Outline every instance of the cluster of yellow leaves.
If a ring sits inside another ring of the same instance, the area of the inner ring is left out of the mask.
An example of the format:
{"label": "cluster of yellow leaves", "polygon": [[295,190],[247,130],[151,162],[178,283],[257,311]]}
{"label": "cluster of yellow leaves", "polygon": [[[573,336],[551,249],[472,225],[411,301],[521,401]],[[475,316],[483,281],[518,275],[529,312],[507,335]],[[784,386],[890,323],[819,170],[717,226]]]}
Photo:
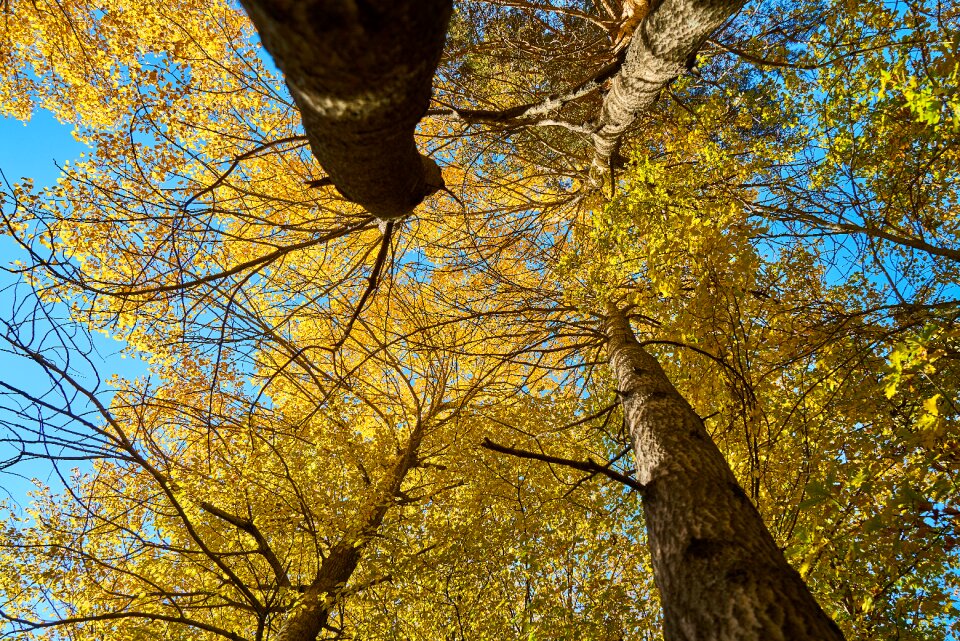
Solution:
{"label": "cluster of yellow leaves", "polygon": [[[306,186],[320,171],[305,151],[288,98],[261,59],[243,14],[231,4],[33,3],[13,2],[0,52],[0,112],[25,119],[37,107],[73,123],[92,151],[42,195],[20,185],[12,233],[29,233],[53,256],[29,275],[50,300],[64,300],[86,326],[115,335],[151,364],[152,382],[114,382],[110,435],[119,457],[101,461],[60,496],[43,490],[29,519],[10,514],[3,535],[3,611],[29,620],[45,616],[54,603],[76,634],[91,638],[214,638],[217,629],[248,638],[280,628],[333,546],[344,540],[363,548],[363,560],[344,592],[328,597],[343,634],[369,638],[653,638],[658,613],[636,497],[567,469],[503,457],[478,448],[483,439],[571,458],[613,459],[627,443],[615,412],[578,424],[613,399],[603,371],[583,382],[598,354],[597,321],[609,299],[630,305],[655,353],[701,416],[787,553],[848,630],[879,639],[914,608],[932,622],[950,587],[937,573],[952,563],[954,456],[945,437],[957,385],[882,393],[887,326],[843,311],[879,304],[870,280],[838,282],[818,244],[778,240],[764,214],[765,181],[820,140],[824,157],[804,188],[846,188],[835,167],[851,167],[892,217],[948,238],[955,232],[955,194],[943,189],[956,165],[956,146],[942,146],[949,118],[933,121],[930,98],[952,100],[945,87],[913,83],[907,55],[886,75],[884,53],[864,54],[858,73],[828,65],[807,90],[799,73],[745,92],[739,85],[667,110],[670,118],[640,126],[648,141],[627,140],[629,163],[611,200],[570,195],[583,187],[574,168],[585,165],[585,144],[565,131],[478,132],[439,118],[421,122],[419,141],[443,163],[445,180],[460,202],[441,194],[398,229],[380,288],[348,329],[381,239],[375,226],[331,189]],[[480,15],[494,44],[479,44],[463,14],[453,21],[451,67],[437,93],[456,95],[470,79],[473,104],[500,108],[535,99],[554,81],[575,84],[580,42],[568,40],[554,67],[523,64],[508,39],[515,27],[539,46],[556,45],[517,13]],[[893,349],[890,387],[936,372],[945,337]],[[913,207],[896,184],[905,159],[931,171],[917,192],[934,211]],[[838,18],[824,27],[839,32],[890,27],[887,8],[863,6],[864,19]],[[416,462],[396,494],[387,491],[401,454],[422,427]],[[934,126],[929,145],[912,157],[919,131]],[[364,528],[387,506],[375,533]]]}

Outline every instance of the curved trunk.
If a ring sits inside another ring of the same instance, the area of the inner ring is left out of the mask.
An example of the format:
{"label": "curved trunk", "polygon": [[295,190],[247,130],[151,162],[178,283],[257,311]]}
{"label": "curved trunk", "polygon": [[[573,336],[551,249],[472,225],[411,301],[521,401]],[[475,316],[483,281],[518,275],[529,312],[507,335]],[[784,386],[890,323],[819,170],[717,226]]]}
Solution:
{"label": "curved trunk", "polygon": [[840,630],[815,601],[799,574],[791,568],[698,416],[671,383],[658,363],[636,340],[623,312],[611,307],[606,327],[610,364],[618,383],[625,419],[632,438],[637,466],[637,480],[645,486],[643,502],[655,580],[663,603],[664,637],[667,641],[737,641],[756,640],[819,641],[844,639]]}
{"label": "curved trunk", "polygon": [[263,44],[281,70],[299,111],[314,155],[342,195],[383,220],[405,217],[427,196],[443,186],[439,171],[432,160],[419,156],[414,139],[414,129],[428,108],[433,76],[440,59],[453,0],[242,0]]}
{"label": "curved trunk", "polygon": [[297,608],[289,615],[285,626],[277,638],[281,641],[316,641],[317,637],[327,624],[329,616],[338,596],[342,592],[359,563],[361,549],[349,543],[341,542],[330,551],[321,566],[316,578],[306,592]]}

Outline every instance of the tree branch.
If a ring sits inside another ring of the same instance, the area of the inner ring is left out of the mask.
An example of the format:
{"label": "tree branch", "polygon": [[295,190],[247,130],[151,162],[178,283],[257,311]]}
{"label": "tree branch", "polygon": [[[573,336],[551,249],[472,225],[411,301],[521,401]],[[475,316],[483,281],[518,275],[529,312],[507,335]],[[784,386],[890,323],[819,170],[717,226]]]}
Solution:
{"label": "tree branch", "polygon": [[135,611],[125,612],[107,612],[88,616],[68,617],[53,621],[35,621],[14,617],[0,611],[0,619],[19,625],[23,629],[34,630],[57,627],[80,623],[117,620],[134,618],[180,624],[209,632],[233,641],[247,641],[244,637],[202,621],[188,618],[184,616],[175,616],[156,613]]}
{"label": "tree branch", "polygon": [[764,207],[774,217],[784,222],[792,222],[799,221],[809,225],[832,231],[853,234],[860,234],[873,238],[904,246],[955,261],[960,261],[960,250],[950,248],[932,244],[923,240],[887,231],[878,227],[840,221],[833,222],[813,214],[797,211],[782,213],[774,208]]}
{"label": "tree branch", "polygon": [[216,180],[208,186],[189,197],[181,206],[181,210],[186,211],[191,204],[207,193],[211,192],[224,182],[243,160],[256,156],[270,148],[292,142],[299,142],[307,140],[305,136],[297,135],[283,138],[263,143],[248,151],[237,155],[226,170],[218,176]]}
{"label": "tree branch", "polygon": [[185,282],[146,288],[121,290],[117,292],[98,292],[120,297],[131,297],[159,293],[188,290],[199,286],[235,275],[251,269],[260,269],[290,253],[318,245],[366,228],[372,222],[368,216],[354,224],[345,226],[330,233],[301,242],[281,247],[265,255],[240,263],[229,269],[193,279]]}
{"label": "tree branch", "polygon": [[243,519],[221,509],[206,501],[200,501],[198,504],[203,510],[245,532],[252,536],[257,544],[258,549],[273,571],[280,587],[290,587],[291,583],[286,570],[262,533],[252,520]]}
{"label": "tree branch", "polygon": [[375,291],[379,284],[379,280],[390,245],[394,223],[390,221],[384,225],[379,251],[368,279],[368,283],[351,316],[345,328],[343,336],[328,350],[335,353],[348,339],[353,326],[363,309],[369,296]]}
{"label": "tree branch", "polygon": [[567,104],[601,89],[604,83],[615,76],[620,70],[626,55],[624,51],[614,61],[604,66],[589,78],[578,83],[564,93],[552,94],[542,100],[499,110],[479,109],[448,107],[428,110],[427,115],[449,117],[455,120],[471,124],[489,123],[494,124],[514,124],[518,125],[537,124],[535,120],[560,109]]}
{"label": "tree branch", "polygon": [[641,493],[645,492],[645,486],[634,479],[609,468],[605,465],[601,465],[590,459],[580,461],[551,456],[544,454],[505,446],[492,442],[488,437],[480,445],[485,449],[521,458],[530,459],[564,466],[594,474],[602,474]]}

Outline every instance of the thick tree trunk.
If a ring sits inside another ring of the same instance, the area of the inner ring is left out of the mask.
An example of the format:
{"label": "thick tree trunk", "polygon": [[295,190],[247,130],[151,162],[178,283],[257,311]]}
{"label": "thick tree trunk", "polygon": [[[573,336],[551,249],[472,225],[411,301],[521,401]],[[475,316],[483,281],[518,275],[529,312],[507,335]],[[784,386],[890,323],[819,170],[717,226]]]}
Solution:
{"label": "thick tree trunk", "polygon": [[639,113],[652,107],[662,89],[693,65],[696,54],[706,39],[743,5],[745,0],[663,0],[658,4],[654,1],[654,6],[635,32],[627,49],[626,59],[620,72],[614,79],[610,90],[605,97],[597,130],[593,135],[595,151],[592,174],[596,180],[608,169],[611,157],[625,131],[633,124]]}
{"label": "thick tree trunk", "polygon": [[657,361],[638,344],[624,314],[611,306],[606,327],[610,364],[614,373],[635,452],[638,481],[645,486],[644,507],[655,580],[663,603],[664,637],[667,641],[770,641],[843,640],[843,636],[836,624],[822,611],[796,571],[791,568],[695,412],[668,379]]}
{"label": "thick tree trunk", "polygon": [[431,159],[421,158],[414,141],[414,129],[428,108],[433,75],[441,55],[453,0],[242,0],[266,48],[282,71],[299,111],[314,155],[342,195],[383,220],[406,217],[427,195],[443,186],[439,171]]}

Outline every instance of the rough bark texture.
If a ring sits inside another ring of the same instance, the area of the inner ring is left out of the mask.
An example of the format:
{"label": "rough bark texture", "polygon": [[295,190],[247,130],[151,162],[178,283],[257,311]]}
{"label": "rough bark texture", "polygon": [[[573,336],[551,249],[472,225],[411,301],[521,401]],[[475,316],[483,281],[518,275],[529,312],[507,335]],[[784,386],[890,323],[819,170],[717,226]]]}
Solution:
{"label": "rough bark texture", "polygon": [[414,129],[428,108],[433,75],[441,55],[453,0],[242,0],[266,48],[282,71],[299,111],[314,155],[343,196],[359,204],[376,216],[385,220],[405,217],[427,196],[443,186],[437,166],[429,158],[421,158],[414,141]]}
{"label": "rough bark texture", "polygon": [[692,65],[697,52],[707,38],[744,4],[744,0],[664,0],[654,6],[635,32],[628,47],[625,62],[619,74],[614,79],[610,90],[605,97],[597,130],[593,135],[595,151],[592,174],[596,177],[606,172],[611,157],[624,133],[632,124],[639,113],[650,108],[664,88]]}
{"label": "rough bark texture", "polygon": [[658,362],[637,343],[625,315],[611,307],[606,329],[610,362],[618,384],[627,425],[632,437],[637,466],[637,480],[645,486],[644,507],[655,580],[663,603],[664,637],[667,641],[768,641],[843,640],[843,634],[815,601],[798,573],[791,568],[705,428],[702,421],[669,381]]}

